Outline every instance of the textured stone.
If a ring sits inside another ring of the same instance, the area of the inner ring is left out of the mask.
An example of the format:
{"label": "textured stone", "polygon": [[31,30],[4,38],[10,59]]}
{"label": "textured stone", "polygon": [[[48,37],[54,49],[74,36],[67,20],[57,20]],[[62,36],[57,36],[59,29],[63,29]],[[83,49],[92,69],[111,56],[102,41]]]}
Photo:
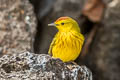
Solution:
{"label": "textured stone", "polygon": [[76,65],[68,63],[64,63],[59,59],[57,59],[51,58],[51,56],[44,54],[35,54],[28,52],[24,52],[19,54],[5,55],[0,58],[0,80],[92,80],[92,74],[91,72],[87,67],[83,66]]}
{"label": "textured stone", "polygon": [[3,54],[8,53],[8,54],[17,52],[26,50],[30,50],[31,49],[31,45],[32,41],[30,40],[34,39],[33,36],[34,38],[34,34],[36,27],[36,19],[35,14],[34,14],[32,5],[30,4],[28,0],[0,0],[0,35],[1,33],[0,38],[0,54],[3,53]]}

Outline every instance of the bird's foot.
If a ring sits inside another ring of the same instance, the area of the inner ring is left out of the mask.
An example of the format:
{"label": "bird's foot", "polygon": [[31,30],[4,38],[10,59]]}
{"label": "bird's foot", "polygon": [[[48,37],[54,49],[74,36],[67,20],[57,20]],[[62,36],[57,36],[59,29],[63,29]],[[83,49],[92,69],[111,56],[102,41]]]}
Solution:
{"label": "bird's foot", "polygon": [[73,69],[73,65],[78,65],[76,62],[72,61],[68,62],[66,62],[67,66],[69,69]]}

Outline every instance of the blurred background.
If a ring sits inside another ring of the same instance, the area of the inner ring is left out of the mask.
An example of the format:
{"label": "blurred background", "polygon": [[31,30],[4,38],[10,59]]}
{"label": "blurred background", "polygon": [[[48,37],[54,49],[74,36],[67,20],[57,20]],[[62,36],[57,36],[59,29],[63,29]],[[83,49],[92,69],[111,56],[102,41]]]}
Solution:
{"label": "blurred background", "polygon": [[[120,27],[120,1],[118,0],[28,0],[30,1],[24,0],[17,0],[19,1],[13,0],[0,0],[0,53],[1,55],[9,53],[13,53],[17,52],[17,53],[22,50],[27,50],[33,52],[37,54],[47,54],[49,47],[50,44],[53,38],[57,31],[57,29],[53,27],[47,27],[48,23],[50,23],[54,21],[58,18],[62,16],[67,16],[71,17],[76,20],[79,24],[81,29],[82,34],[85,36],[85,41],[81,54],[76,61],[79,65],[86,65],[92,72],[93,76],[93,80],[120,80]],[[30,2],[31,4],[28,3]]]}

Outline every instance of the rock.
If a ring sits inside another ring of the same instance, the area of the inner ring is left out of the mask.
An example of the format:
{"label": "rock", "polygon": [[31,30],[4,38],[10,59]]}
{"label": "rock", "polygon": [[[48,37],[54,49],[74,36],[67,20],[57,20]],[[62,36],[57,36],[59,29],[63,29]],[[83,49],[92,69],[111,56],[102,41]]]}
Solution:
{"label": "rock", "polygon": [[34,6],[35,10],[34,10],[36,14],[38,19],[40,20],[46,16],[47,14],[48,16],[48,14],[51,10],[55,1],[56,0],[29,0]]}
{"label": "rock", "polygon": [[89,68],[94,72],[95,76],[95,80],[120,80],[120,59],[119,61],[120,55],[120,0],[114,0],[110,2],[107,2],[105,14],[104,19],[102,22],[103,22],[103,24],[98,31],[97,30],[96,36],[93,43],[92,42],[91,51],[87,54],[89,54],[88,56],[92,58],[87,58],[89,57],[85,58],[89,60],[90,62]]}
{"label": "rock", "polygon": [[35,14],[34,14],[32,5],[30,4],[28,0],[0,0],[0,34],[3,34],[1,35],[0,36],[0,55],[1,53],[3,54],[7,54],[5,53],[11,54],[9,53],[14,53],[26,50],[30,50],[31,49],[32,51],[31,47],[32,39],[34,39],[34,34],[36,30],[35,31],[36,27],[36,23],[37,25]]}
{"label": "rock", "polygon": [[22,52],[24,53],[17,54],[5,55],[0,58],[0,80],[92,80],[92,74],[90,70],[86,67],[85,66],[81,66],[77,65],[64,63],[59,59],[57,59],[51,58],[51,56],[44,54],[35,54],[28,52]]}

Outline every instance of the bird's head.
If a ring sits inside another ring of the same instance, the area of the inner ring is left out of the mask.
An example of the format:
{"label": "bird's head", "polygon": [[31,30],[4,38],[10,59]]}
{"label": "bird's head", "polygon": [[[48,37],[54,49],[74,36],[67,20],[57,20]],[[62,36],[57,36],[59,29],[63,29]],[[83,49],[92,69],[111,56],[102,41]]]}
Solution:
{"label": "bird's head", "polygon": [[75,31],[80,32],[80,29],[78,23],[73,19],[69,17],[61,17],[57,19],[54,23],[48,24],[48,26],[54,26],[60,31],[62,31],[67,32],[73,30],[71,31]]}

